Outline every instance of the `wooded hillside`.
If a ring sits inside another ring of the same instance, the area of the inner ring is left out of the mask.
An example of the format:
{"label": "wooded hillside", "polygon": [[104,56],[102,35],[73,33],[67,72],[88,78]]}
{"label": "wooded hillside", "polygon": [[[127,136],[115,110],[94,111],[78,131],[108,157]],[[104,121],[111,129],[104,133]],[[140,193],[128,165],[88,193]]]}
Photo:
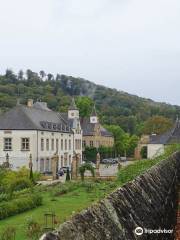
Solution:
{"label": "wooded hillside", "polygon": [[[71,76],[67,76],[62,74],[58,74],[54,76],[50,73],[47,74],[43,71],[36,73],[28,69],[24,74],[21,69],[17,75],[12,71],[8,69],[4,75],[0,75],[0,107],[1,111],[5,111],[10,108],[16,105],[18,97],[22,103],[25,104],[28,98],[32,98],[36,100],[46,101],[51,109],[59,111],[66,111],[71,101],[71,96],[75,96],[76,101],[82,103],[82,101],[89,101],[90,105],[91,105],[95,102],[97,110],[103,124],[112,124],[121,126],[126,131],[132,134],[133,133],[137,134],[141,133],[146,120],[155,115],[162,116],[174,120],[180,113],[180,107],[168,104],[155,102],[149,99],[143,98],[120,91],[95,84],[95,83],[79,78],[75,78]],[[90,111],[83,112],[83,107],[81,110],[81,114],[88,115]]]}

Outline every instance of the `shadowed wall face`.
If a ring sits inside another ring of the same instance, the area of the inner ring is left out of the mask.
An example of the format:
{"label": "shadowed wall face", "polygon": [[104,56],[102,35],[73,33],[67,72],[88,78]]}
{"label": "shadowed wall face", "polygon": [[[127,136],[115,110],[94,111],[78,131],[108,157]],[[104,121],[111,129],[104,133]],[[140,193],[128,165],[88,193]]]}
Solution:
{"label": "shadowed wall face", "polygon": [[174,230],[176,222],[177,198],[177,187],[179,175],[180,163],[180,153],[176,153],[168,159],[163,161],[135,179],[135,180],[126,184],[111,194],[105,199],[98,204],[91,207],[74,216],[70,221],[68,221],[61,225],[53,235],[47,235],[42,238],[44,240],[52,239],[69,240],[117,240],[126,239],[130,240],[137,239],[155,239],[159,240],[166,239],[174,239],[174,233],[163,235],[165,234],[144,234],[141,236],[137,236],[134,230],[138,227],[155,230],[160,229]]}

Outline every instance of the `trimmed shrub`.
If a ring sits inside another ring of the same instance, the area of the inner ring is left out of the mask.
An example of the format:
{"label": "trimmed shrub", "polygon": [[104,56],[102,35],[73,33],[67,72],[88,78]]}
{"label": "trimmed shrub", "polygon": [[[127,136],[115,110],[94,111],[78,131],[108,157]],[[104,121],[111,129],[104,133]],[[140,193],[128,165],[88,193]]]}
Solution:
{"label": "trimmed shrub", "polygon": [[12,183],[11,183],[10,187],[10,191],[19,191],[24,189],[29,188],[32,186],[32,181],[31,183],[30,179],[25,178],[22,178],[18,179]]}
{"label": "trimmed shrub", "polygon": [[30,194],[28,195],[24,195],[23,197],[12,200],[8,202],[4,202],[0,203],[0,218],[1,220],[7,218],[7,217],[15,215],[26,211],[37,207],[41,205],[42,205],[42,198],[40,195]]}

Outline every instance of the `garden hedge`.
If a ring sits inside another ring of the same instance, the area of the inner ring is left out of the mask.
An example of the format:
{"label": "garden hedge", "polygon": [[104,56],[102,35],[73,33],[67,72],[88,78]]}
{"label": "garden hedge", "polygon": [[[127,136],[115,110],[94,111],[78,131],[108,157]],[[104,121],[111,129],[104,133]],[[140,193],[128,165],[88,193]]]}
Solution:
{"label": "garden hedge", "polygon": [[0,220],[4,219],[11,216],[21,213],[34,208],[38,207],[38,206],[42,205],[42,198],[40,195],[34,194],[30,194],[19,198],[11,200],[12,201],[5,202],[1,202],[0,205]]}

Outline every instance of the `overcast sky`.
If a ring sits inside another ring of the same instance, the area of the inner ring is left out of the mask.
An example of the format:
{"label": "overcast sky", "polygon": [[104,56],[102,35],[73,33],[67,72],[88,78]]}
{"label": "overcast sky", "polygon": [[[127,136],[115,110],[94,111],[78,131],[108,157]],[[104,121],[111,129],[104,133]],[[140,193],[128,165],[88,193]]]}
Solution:
{"label": "overcast sky", "polygon": [[11,68],[15,71],[28,68],[38,72],[43,69],[47,72],[56,73],[63,73],[68,75],[77,76],[111,87],[156,100],[180,105],[180,0],[174,0],[62,0],[0,0],[0,73],[4,72],[6,68]]}

